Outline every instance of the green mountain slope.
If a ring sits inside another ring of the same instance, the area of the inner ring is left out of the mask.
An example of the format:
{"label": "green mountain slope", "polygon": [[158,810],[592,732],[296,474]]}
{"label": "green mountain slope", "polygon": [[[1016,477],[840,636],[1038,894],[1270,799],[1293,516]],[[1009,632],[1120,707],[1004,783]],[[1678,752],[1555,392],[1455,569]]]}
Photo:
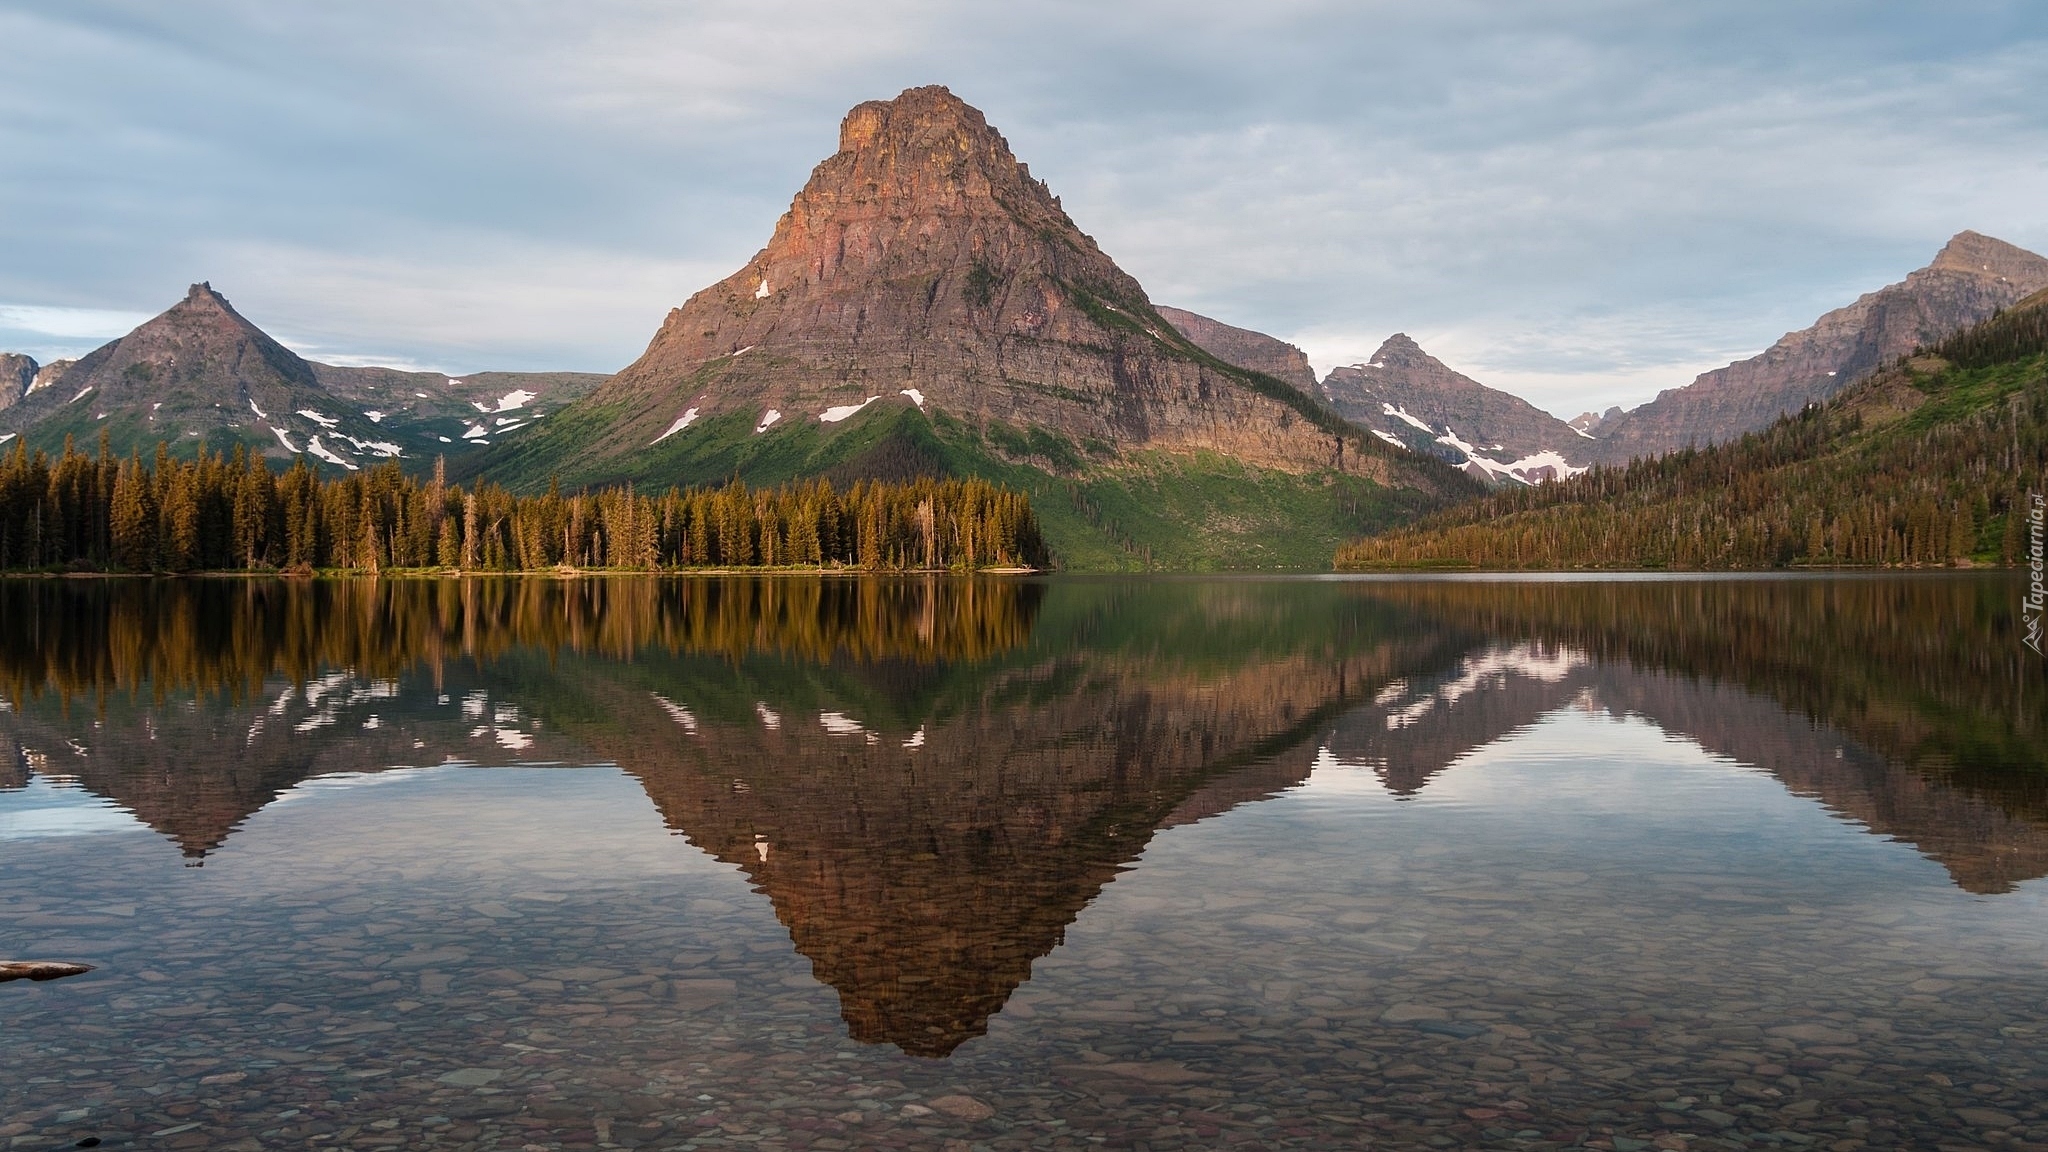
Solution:
{"label": "green mountain slope", "polygon": [[[980,478],[1026,493],[1059,565],[1070,570],[1322,569],[1343,540],[1420,516],[1443,499],[1410,487],[1392,487],[1353,470],[1292,473],[1248,465],[1218,453],[1114,452],[1105,443],[1077,441],[1042,426],[1020,427],[990,420],[977,427],[942,411],[923,411],[908,400],[880,401],[841,423],[800,422],[758,433],[752,413],[728,411],[691,424],[688,436],[671,436],[625,457],[596,458],[573,451],[619,418],[601,404],[572,406],[493,458],[487,477],[519,491],[540,491],[553,481],[568,489],[624,482],[646,488],[718,483],[735,477],[755,487],[821,475],[843,485],[862,478],[899,480],[917,476]],[[1475,490],[1444,466],[1445,490]]]}
{"label": "green mountain slope", "polygon": [[2039,292],[2002,314],[1892,365],[1833,399],[1729,444],[1593,471],[1560,483],[1497,494],[1344,547],[1336,556],[1339,567],[1470,566],[1501,568],[1766,568],[1799,565],[1912,565],[2014,562],[2024,549],[2023,527],[2029,493],[2048,494],[2048,292]]}

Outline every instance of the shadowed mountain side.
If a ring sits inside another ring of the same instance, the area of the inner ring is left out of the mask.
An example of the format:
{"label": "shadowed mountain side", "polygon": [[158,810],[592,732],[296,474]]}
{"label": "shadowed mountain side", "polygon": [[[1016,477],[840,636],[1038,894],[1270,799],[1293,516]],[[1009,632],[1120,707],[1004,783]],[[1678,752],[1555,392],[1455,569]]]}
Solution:
{"label": "shadowed mountain side", "polygon": [[1955,235],[1928,266],[1819,318],[1811,327],[1787,334],[1761,354],[1703,374],[1689,385],[1664,391],[1643,406],[1599,421],[1596,442],[1588,446],[1601,462],[1623,464],[1634,458],[1660,455],[1691,445],[1719,443],[1767,426],[1777,418],[1833,396],[1892,361],[1978,323],[2048,285],[2048,259],[1993,238],[1967,231]]}
{"label": "shadowed mountain side", "polygon": [[[53,454],[71,436],[82,448],[104,433],[115,455],[151,455],[160,442],[176,455],[189,456],[202,447],[225,454],[238,447],[281,464],[301,456],[325,470],[353,471],[393,458],[420,469],[442,454],[454,459],[529,427],[534,420],[595,388],[606,377],[585,373],[484,373],[465,378],[380,368],[335,367],[307,361],[259,329],[208,284],[199,283],[172,308],[77,361],[39,366],[24,357],[0,356],[0,434]],[[25,368],[33,373],[17,388]]]}
{"label": "shadowed mountain side", "polygon": [[5,409],[22,399],[42,368],[32,357],[15,353],[0,353],[0,409]]}
{"label": "shadowed mountain side", "polygon": [[1224,362],[1289,383],[1310,396],[1317,395],[1318,387],[1315,372],[1305,353],[1298,347],[1257,331],[1241,328],[1188,311],[1163,305],[1154,305],[1157,313],[1198,347]]}
{"label": "shadowed mountain side", "polygon": [[1425,659],[1424,644],[1394,644],[1337,661],[1301,658],[1243,666],[1218,677],[1178,677],[1106,660],[1060,659],[992,675],[974,703],[912,731],[872,731],[840,713],[794,715],[769,709],[751,726],[698,723],[687,733],[667,698],[611,696],[608,731],[587,733],[590,744],[640,780],[670,826],[713,855],[744,870],[771,902],[819,979],[837,989],[852,1036],[938,1057],[978,1034],[1100,889],[1137,858],[1158,828],[1198,819],[1300,782],[1313,767],[1313,735],[1343,706]]}

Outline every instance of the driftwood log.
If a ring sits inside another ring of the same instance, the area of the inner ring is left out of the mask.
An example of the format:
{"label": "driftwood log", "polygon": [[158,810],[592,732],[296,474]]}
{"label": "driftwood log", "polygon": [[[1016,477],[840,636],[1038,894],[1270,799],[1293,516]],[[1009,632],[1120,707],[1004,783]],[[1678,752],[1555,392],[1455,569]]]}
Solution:
{"label": "driftwood log", "polygon": [[79,975],[93,970],[93,966],[73,963],[42,961],[0,961],[0,982],[4,982],[22,979],[41,981]]}

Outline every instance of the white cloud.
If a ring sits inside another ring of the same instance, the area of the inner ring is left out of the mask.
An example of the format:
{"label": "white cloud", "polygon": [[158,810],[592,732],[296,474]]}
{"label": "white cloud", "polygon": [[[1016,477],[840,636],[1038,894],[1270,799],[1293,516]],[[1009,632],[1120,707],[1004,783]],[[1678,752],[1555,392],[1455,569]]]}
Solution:
{"label": "white cloud", "polygon": [[38,45],[0,73],[1,300],[127,313],[165,307],[193,280],[209,278],[255,319],[319,355],[435,366],[614,369],[636,356],[668,308],[743,264],[835,138],[845,108],[917,83],[945,82],[982,108],[1087,229],[1159,299],[1297,340],[1323,365],[1361,356],[1404,329],[1455,366],[1560,411],[1647,398],[1921,264],[1962,227],[2048,249],[2048,10],[2024,0],[1979,0],[1964,20],[1945,6],[1739,0],[1708,6],[1617,0],[1266,3],[1040,0],[1005,6],[914,0],[848,6],[815,0],[602,0],[573,7],[457,0],[289,7],[202,0],[162,9],[103,0],[21,0],[0,13],[0,42]]}

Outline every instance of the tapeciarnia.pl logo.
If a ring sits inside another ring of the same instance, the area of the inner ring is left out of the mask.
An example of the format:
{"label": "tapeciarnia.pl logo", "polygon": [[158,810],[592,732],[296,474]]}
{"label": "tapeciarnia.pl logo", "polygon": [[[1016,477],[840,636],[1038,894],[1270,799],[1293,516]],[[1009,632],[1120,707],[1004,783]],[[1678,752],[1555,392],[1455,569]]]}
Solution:
{"label": "tapeciarnia.pl logo", "polygon": [[2029,588],[2023,603],[2024,644],[2039,655],[2043,654],[2042,642],[2044,607],[2048,607],[2048,562],[2044,562],[2044,528],[2048,528],[2048,501],[2040,494],[2030,493],[2028,515],[2029,535]]}

